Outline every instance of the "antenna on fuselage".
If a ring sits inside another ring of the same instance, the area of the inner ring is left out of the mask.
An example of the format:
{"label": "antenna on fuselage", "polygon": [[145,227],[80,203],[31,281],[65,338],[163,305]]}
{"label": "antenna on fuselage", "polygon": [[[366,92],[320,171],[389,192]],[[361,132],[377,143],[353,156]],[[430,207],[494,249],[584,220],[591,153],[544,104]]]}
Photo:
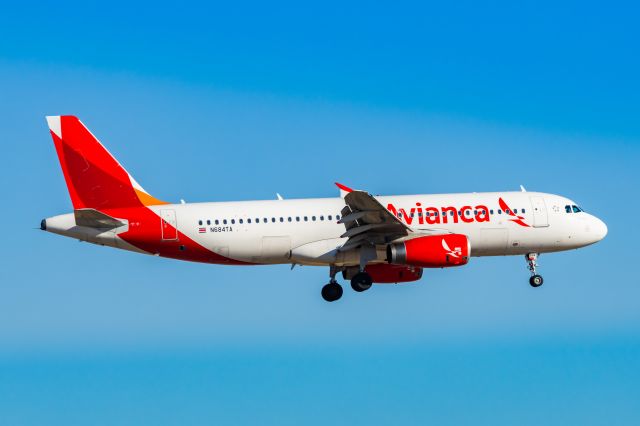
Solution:
{"label": "antenna on fuselage", "polygon": [[278,193],[276,193],[277,199],[279,200],[283,200],[283,197]]}
{"label": "antenna on fuselage", "polygon": [[523,185],[520,185],[521,192],[527,192]]}

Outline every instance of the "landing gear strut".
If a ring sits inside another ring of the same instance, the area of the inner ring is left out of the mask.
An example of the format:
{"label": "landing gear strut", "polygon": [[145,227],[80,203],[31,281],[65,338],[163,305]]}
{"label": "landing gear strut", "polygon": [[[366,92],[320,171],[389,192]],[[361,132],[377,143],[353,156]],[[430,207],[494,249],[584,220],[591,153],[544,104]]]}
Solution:
{"label": "landing gear strut", "polygon": [[542,285],[544,281],[541,275],[539,275],[536,273],[538,254],[539,253],[529,253],[525,255],[531,275],[529,282],[532,287],[538,287]]}
{"label": "landing gear strut", "polygon": [[377,257],[375,246],[369,244],[361,246],[360,253],[360,263],[358,272],[351,278],[351,286],[354,291],[359,292],[367,291],[371,287],[373,282],[371,277],[365,270],[366,266],[369,261],[373,260]]}
{"label": "landing gear strut", "polygon": [[321,293],[322,296],[325,301],[330,302],[336,301],[340,299],[343,294],[343,290],[341,285],[336,281],[335,276],[338,270],[335,266],[330,266],[330,282],[323,287]]}

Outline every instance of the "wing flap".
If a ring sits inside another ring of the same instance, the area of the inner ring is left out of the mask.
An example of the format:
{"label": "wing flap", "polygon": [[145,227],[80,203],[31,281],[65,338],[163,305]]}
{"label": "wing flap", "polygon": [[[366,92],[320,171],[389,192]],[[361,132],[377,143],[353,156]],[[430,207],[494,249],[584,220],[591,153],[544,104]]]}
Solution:
{"label": "wing flap", "polygon": [[364,245],[384,244],[408,235],[413,231],[390,212],[372,195],[364,191],[351,189],[338,184],[341,189],[348,188],[343,197],[346,205],[342,210],[342,217],[339,222],[345,224],[346,232],[341,236],[349,238],[340,250],[345,251]]}

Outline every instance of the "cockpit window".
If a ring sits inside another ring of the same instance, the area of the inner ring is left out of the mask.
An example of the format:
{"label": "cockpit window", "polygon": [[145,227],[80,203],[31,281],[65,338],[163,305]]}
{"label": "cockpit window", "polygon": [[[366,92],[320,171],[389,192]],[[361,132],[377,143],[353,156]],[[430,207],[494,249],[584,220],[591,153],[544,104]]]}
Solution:
{"label": "cockpit window", "polygon": [[584,211],[581,208],[575,205],[573,205],[572,208],[574,213],[578,213]]}
{"label": "cockpit window", "polygon": [[572,213],[572,209],[570,205],[566,205],[565,208],[566,213]]}

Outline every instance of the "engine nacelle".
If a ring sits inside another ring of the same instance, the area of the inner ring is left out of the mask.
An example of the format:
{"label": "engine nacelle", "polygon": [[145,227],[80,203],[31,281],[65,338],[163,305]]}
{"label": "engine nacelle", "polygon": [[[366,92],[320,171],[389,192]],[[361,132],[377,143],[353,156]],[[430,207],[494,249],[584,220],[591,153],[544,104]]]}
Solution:
{"label": "engine nacelle", "polygon": [[397,243],[387,245],[387,261],[393,264],[408,265],[431,268],[459,266],[467,264],[470,254],[470,244],[468,239],[465,235],[459,234],[446,234],[442,235],[438,235],[419,237]]}

